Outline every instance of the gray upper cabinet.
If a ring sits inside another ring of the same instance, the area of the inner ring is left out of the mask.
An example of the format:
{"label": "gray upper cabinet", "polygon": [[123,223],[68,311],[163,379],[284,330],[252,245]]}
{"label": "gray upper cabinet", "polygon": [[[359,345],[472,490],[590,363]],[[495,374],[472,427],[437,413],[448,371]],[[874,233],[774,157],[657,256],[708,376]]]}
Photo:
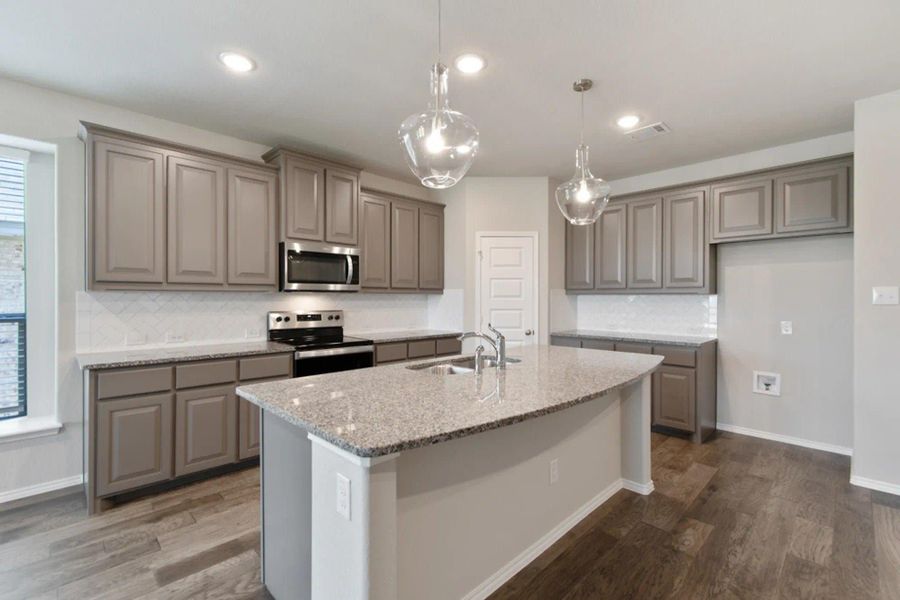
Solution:
{"label": "gray upper cabinet", "polygon": [[659,196],[628,202],[627,276],[629,288],[662,288],[662,238],[663,200]]}
{"label": "gray upper cabinet", "polygon": [[711,189],[712,202],[711,213],[711,240],[725,240],[769,235],[773,232],[772,199],[773,178],[763,177],[715,184]]}
{"label": "gray upper cabinet", "polygon": [[391,204],[391,287],[414,289],[418,288],[418,248],[419,208],[417,204],[399,200],[394,200]]}
{"label": "gray upper cabinet", "polygon": [[334,168],[326,168],[325,233],[325,242],[346,245],[357,245],[358,239],[358,214],[359,178],[357,173],[349,170]]}
{"label": "gray upper cabinet", "polygon": [[776,232],[781,233],[839,229],[846,228],[850,222],[849,191],[849,165],[841,165],[818,168],[808,168],[796,173],[786,174],[775,179],[775,198]]}
{"label": "gray upper cabinet", "polygon": [[391,247],[390,231],[391,227],[391,215],[390,200],[362,192],[360,196],[360,240],[361,266],[360,283],[362,287],[388,289],[391,283],[390,273]]}
{"label": "gray upper cabinet", "polygon": [[418,249],[419,273],[419,289],[439,290],[444,288],[444,214],[443,207],[438,205],[419,205],[419,245]]}
{"label": "gray upper cabinet", "polygon": [[226,220],[226,170],[223,166],[171,155],[168,159],[167,187],[168,209],[168,262],[167,281],[178,283],[225,283],[226,248],[225,224]]}
{"label": "gray upper cabinet", "polygon": [[665,288],[701,288],[705,286],[704,276],[705,270],[704,266],[707,247],[705,235],[705,211],[706,189],[697,189],[664,196],[664,213],[663,217],[664,229],[663,241],[664,247],[664,263],[663,268],[664,284]]}
{"label": "gray upper cabinet", "polygon": [[590,290],[594,288],[594,227],[585,225],[574,225],[566,222],[566,266],[565,279],[566,289],[573,290]]}
{"label": "gray upper cabinet", "polygon": [[166,241],[164,155],[162,151],[147,145],[129,143],[98,137],[88,143],[89,151],[88,246],[94,259],[89,266],[92,276],[88,281],[162,283],[165,279],[165,245]]}
{"label": "gray upper cabinet", "polygon": [[627,205],[623,204],[607,206],[595,225],[594,258],[594,281],[596,289],[623,289],[627,286],[626,274],[627,252],[626,246],[627,218]]}
{"label": "gray upper cabinet", "polygon": [[290,239],[324,241],[325,213],[325,170],[322,165],[292,156],[286,156],[281,164],[283,237]]}
{"label": "gray upper cabinet", "polygon": [[277,245],[276,231],[277,213],[277,176],[270,171],[229,168],[228,176],[228,284],[239,284],[277,285],[276,249]]}

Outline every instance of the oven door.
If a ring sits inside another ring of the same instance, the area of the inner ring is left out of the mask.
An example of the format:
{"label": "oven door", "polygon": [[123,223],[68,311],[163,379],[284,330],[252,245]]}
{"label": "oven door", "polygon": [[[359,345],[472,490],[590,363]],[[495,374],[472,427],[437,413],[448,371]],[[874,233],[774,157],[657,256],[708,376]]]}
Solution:
{"label": "oven door", "polygon": [[280,243],[280,290],[285,291],[359,291],[359,248],[336,246],[312,242],[301,243]]}
{"label": "oven door", "polygon": [[370,367],[374,365],[374,346],[370,345],[296,351],[294,358],[294,377],[298,377]]}

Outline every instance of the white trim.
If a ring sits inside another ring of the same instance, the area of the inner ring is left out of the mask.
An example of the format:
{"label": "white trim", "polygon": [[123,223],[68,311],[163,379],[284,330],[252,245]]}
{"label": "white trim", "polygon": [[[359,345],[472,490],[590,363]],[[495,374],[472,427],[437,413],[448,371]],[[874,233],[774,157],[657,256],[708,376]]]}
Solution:
{"label": "white trim", "polygon": [[895,484],[859,476],[850,475],[850,483],[857,486],[886,493],[900,496],[900,484]]}
{"label": "white trim", "polygon": [[482,600],[489,596],[567,533],[571,529],[620,490],[624,488],[624,480],[618,479],[582,506],[524,551],[465,595],[462,600]]}
{"label": "white trim", "polygon": [[652,480],[645,484],[641,484],[631,480],[623,479],[623,488],[630,491],[643,495],[649,495],[654,491],[655,487]]}
{"label": "white trim", "polygon": [[532,328],[535,346],[540,343],[540,323],[541,319],[540,306],[540,269],[539,232],[535,231],[476,231],[475,236],[475,307],[473,329],[480,330],[481,306],[481,242],[484,237],[504,237],[531,238],[533,242],[533,294],[534,324]]}
{"label": "white trim", "polygon": [[74,476],[24,487],[4,492],[0,492],[0,504],[67,488],[78,486],[83,484],[83,475],[79,474]]}
{"label": "white trim", "polygon": [[392,460],[398,457],[400,453],[395,453],[374,457],[361,457],[339,447],[317,436],[312,433],[308,433],[308,438],[311,442],[326,448],[343,459],[356,465],[367,468]]}
{"label": "white trim", "polygon": [[15,147],[8,146],[0,144],[0,157],[15,161],[19,161],[25,164],[28,162],[30,154],[28,151]]}
{"label": "white trim", "polygon": [[32,438],[44,437],[58,434],[62,428],[62,424],[57,421],[55,417],[33,417],[25,416],[0,422],[0,444],[14,442]]}
{"label": "white trim", "polygon": [[46,142],[4,134],[0,134],[0,145],[6,146],[24,151],[44,153],[56,155],[57,151],[57,145]]}
{"label": "white trim", "polygon": [[723,423],[717,423],[717,428],[724,431],[775,441],[823,451],[848,456],[852,456],[853,452],[852,448],[790,436]]}

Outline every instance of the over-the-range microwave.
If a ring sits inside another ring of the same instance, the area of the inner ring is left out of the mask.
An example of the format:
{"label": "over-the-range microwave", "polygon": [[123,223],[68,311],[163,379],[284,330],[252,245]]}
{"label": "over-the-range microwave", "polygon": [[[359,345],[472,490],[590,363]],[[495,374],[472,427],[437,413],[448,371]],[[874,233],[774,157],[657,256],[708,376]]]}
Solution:
{"label": "over-the-range microwave", "polygon": [[315,242],[282,242],[279,246],[280,263],[279,274],[280,290],[285,291],[315,291],[338,292],[355,292],[360,290],[359,276],[360,268],[358,247],[338,246]]}

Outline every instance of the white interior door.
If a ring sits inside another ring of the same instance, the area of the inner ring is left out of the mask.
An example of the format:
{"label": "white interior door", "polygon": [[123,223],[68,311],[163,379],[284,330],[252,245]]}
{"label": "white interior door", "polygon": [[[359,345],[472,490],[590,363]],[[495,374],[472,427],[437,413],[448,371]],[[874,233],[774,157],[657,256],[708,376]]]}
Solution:
{"label": "white interior door", "polygon": [[537,343],[537,290],[536,234],[510,235],[481,234],[478,239],[479,283],[477,309],[477,329],[486,333],[489,323],[505,335],[508,348]]}

